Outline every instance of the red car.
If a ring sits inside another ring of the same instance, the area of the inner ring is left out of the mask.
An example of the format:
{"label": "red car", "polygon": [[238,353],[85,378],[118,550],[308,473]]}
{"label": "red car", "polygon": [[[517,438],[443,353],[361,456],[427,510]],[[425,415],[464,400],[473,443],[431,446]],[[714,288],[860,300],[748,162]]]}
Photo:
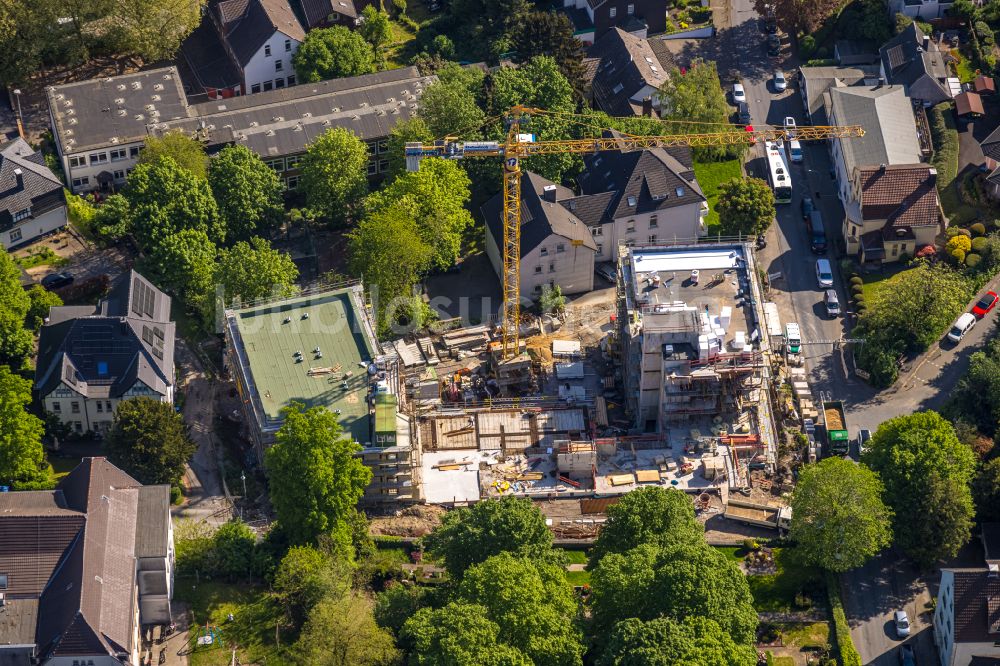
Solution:
{"label": "red car", "polygon": [[980,298],[971,311],[976,317],[981,319],[993,309],[997,304],[999,298],[996,292],[989,291]]}

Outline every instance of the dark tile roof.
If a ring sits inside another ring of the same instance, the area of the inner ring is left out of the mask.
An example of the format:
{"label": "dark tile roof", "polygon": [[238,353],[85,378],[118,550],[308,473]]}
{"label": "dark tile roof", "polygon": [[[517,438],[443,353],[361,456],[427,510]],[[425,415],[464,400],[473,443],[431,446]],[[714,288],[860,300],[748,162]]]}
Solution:
{"label": "dark tile roof", "polygon": [[583,193],[589,195],[613,192],[614,196],[605,210],[605,222],[640,213],[645,213],[672,208],[706,200],[694,175],[689,149],[679,150],[657,148],[645,150],[623,151],[604,151],[595,156],[585,157],[585,170],[577,179]]}
{"label": "dark tile roof", "polygon": [[63,383],[87,398],[119,397],[139,381],[163,396],[173,383],[173,360],[175,337],[175,324],[169,320],[170,298],[133,270],[120,277],[104,300],[89,311],[79,306],[62,306],[51,309],[48,323],[41,328],[36,369],[36,388],[43,397]]}
{"label": "dark tile roof", "polygon": [[886,220],[886,226],[898,228],[938,225],[942,219],[936,186],[936,170],[926,165],[889,165],[884,170],[879,166],[858,168],[858,177],[861,188],[861,206],[863,220]]}
{"label": "dark tile roof", "polygon": [[968,666],[1000,666],[1000,657],[982,656],[977,656],[973,655]]}
{"label": "dark tile roof", "polygon": [[667,81],[669,70],[673,65],[667,52],[655,53],[647,40],[630,34],[616,26],[599,38],[590,48],[587,55],[600,61],[593,78],[592,89],[595,103],[600,109],[613,116],[625,116],[640,115],[642,111],[642,100],[631,100],[646,86],[658,89]]}
{"label": "dark tile roof", "polygon": [[223,29],[223,34],[240,66],[245,67],[277,30],[300,43],[305,37],[305,33],[287,0],[222,0],[214,6]]}
{"label": "dark tile roof", "polygon": [[421,76],[415,67],[406,67],[361,76],[302,84],[288,88],[194,105],[185,119],[157,125],[150,130],[155,135],[177,130],[199,134],[210,151],[227,144],[240,143],[264,158],[294,154],[304,152],[307,145],[330,128],[339,127],[350,129],[363,140],[387,137],[395,124],[414,115],[423,89],[436,79],[432,76]]}
{"label": "dark tile roof", "polygon": [[95,148],[145,140],[147,123],[167,121],[186,116],[187,106],[180,77],[175,66],[113,77],[101,78],[46,88],[49,107],[54,120],[56,136],[65,154],[74,154]]}
{"label": "dark tile roof", "polygon": [[195,84],[202,89],[228,89],[242,83],[242,75],[232,62],[218,33],[210,21],[202,21],[199,25],[183,42],[180,51],[194,80],[188,82]]}
{"label": "dark tile roof", "polygon": [[949,76],[945,56],[939,49],[937,44],[931,39],[928,43],[928,49],[924,49],[924,34],[914,21],[901,32],[883,45],[880,50],[880,58],[889,84],[909,86],[925,75],[935,81],[947,97],[948,91],[941,82]]}
{"label": "dark tile roof", "polygon": [[856,40],[843,39],[835,41],[835,49],[840,65],[865,64],[869,64],[877,62],[879,58],[877,44],[868,40]]}
{"label": "dark tile roof", "polygon": [[954,617],[954,634],[956,642],[978,643],[1000,641],[1000,577],[992,576],[988,569],[950,569],[954,576],[954,595],[953,599]]}
{"label": "dark tile roof", "polygon": [[[596,245],[589,227],[557,201],[574,197],[570,189],[554,183],[532,172],[523,172],[521,182],[521,235],[520,248],[522,258],[553,235],[560,236],[572,241],[579,241],[585,246],[596,251]],[[498,194],[485,203],[481,209],[489,231],[499,247],[503,247],[502,236],[502,194]],[[545,187],[555,187],[555,202],[543,199]]]}
{"label": "dark tile roof", "polygon": [[324,24],[331,14],[338,14],[349,18],[356,19],[364,8],[371,3],[364,0],[298,0],[305,18],[307,27],[311,29]]}
{"label": "dark tile roof", "polygon": [[0,230],[7,228],[12,221],[13,214],[38,204],[44,200],[55,197],[59,202],[63,201],[63,184],[45,165],[44,159],[41,153],[32,149],[28,143],[19,137],[0,146]]}
{"label": "dark tile roof", "polygon": [[980,146],[985,156],[994,160],[1000,162],[1000,127],[998,127],[981,142]]}
{"label": "dark tile roof", "polygon": [[1000,561],[1000,522],[988,522],[981,525],[981,538],[984,546],[985,556],[986,560]]}
{"label": "dark tile roof", "polygon": [[573,26],[575,33],[583,33],[592,32],[596,29],[588,13],[585,9],[573,7],[560,7],[558,11],[565,14],[570,20]]}

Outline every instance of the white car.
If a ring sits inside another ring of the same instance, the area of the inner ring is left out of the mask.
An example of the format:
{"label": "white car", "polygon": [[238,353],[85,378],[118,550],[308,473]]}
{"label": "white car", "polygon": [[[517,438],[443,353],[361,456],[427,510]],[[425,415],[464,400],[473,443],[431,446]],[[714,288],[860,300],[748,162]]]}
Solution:
{"label": "white car", "polygon": [[794,117],[789,116],[784,118],[783,126],[787,133],[789,138],[792,138],[796,129],[796,122]]}
{"label": "white car", "polygon": [[894,622],[897,636],[902,639],[910,635],[910,625],[906,611],[900,610],[894,612]]}
{"label": "white car", "polygon": [[744,86],[740,83],[734,83],[732,90],[732,97],[734,104],[738,104],[741,102],[746,102],[746,96]]}
{"label": "white car", "polygon": [[951,342],[958,343],[970,331],[977,321],[975,315],[967,312],[959,316],[948,333],[947,337]]}
{"label": "white car", "polygon": [[819,288],[824,290],[832,288],[834,283],[831,265],[829,260],[824,258],[816,260],[816,277]]}
{"label": "white car", "polygon": [[787,86],[787,82],[782,72],[780,71],[775,71],[773,77],[773,87],[775,92],[781,92],[786,90]]}

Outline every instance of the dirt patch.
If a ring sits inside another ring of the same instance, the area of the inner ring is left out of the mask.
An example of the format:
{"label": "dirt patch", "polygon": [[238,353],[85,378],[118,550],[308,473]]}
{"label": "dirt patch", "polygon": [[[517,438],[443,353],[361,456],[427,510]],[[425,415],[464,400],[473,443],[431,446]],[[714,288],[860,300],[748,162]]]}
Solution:
{"label": "dirt patch", "polygon": [[410,537],[422,537],[429,533],[441,524],[442,517],[447,512],[444,508],[434,505],[416,505],[402,510],[391,516],[383,516],[372,518],[370,522],[370,533],[374,535]]}

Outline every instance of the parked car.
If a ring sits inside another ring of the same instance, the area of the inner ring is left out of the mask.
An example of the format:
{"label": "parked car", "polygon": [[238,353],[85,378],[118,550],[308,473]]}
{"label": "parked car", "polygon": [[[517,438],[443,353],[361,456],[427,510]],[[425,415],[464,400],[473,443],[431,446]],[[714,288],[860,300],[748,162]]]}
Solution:
{"label": "parked car", "polygon": [[781,39],[776,33],[772,33],[767,35],[766,43],[767,55],[771,57],[776,57],[780,55],[781,47]]}
{"label": "parked car", "polygon": [[827,315],[831,317],[836,317],[840,315],[841,311],[837,292],[833,289],[829,289],[825,291],[824,302],[826,309]]}
{"label": "parked car", "polygon": [[751,116],[748,104],[745,102],[739,102],[737,105],[737,110],[738,122],[744,125],[749,125],[751,122]]}
{"label": "parked car", "polygon": [[984,318],[995,306],[1000,298],[994,291],[989,291],[981,297],[972,309],[972,313],[978,318]]}
{"label": "parked car", "polygon": [[732,94],[733,102],[737,104],[741,102],[746,102],[746,96],[744,86],[740,83],[733,83]]}
{"label": "parked car", "polygon": [[801,203],[801,208],[802,216],[804,220],[808,221],[811,211],[812,213],[815,209],[814,203],[811,197],[806,196],[802,198]]}
{"label": "parked car", "polygon": [[799,163],[803,162],[804,157],[801,144],[798,140],[792,139],[788,144],[788,149],[790,161],[793,163]]}
{"label": "parked car", "polygon": [[775,71],[773,75],[772,83],[775,92],[781,92],[786,90],[787,86],[787,82],[784,75],[781,71]]}
{"label": "parked car", "polygon": [[833,277],[831,265],[829,260],[824,258],[816,260],[816,276],[818,286],[822,289],[833,288]]}
{"label": "parked car", "polygon": [[863,454],[867,451],[868,443],[871,438],[871,433],[870,429],[859,429],[858,444],[859,454]]}
{"label": "parked car", "polygon": [[894,622],[897,635],[900,638],[904,638],[910,635],[910,625],[907,614],[904,610],[899,610],[894,612]]}
{"label": "parked car", "polygon": [[40,283],[45,289],[50,290],[58,289],[69,285],[73,283],[75,279],[73,275],[67,272],[60,272],[47,275],[43,277]]}
{"label": "parked car", "polygon": [[794,117],[789,116],[784,118],[783,124],[784,128],[788,134],[789,139],[793,138],[796,127],[796,122]]}
{"label": "parked car", "polygon": [[827,241],[822,216],[818,209],[815,209],[810,212],[808,221],[811,251],[816,254],[824,254],[827,250]]}
{"label": "parked car", "polygon": [[916,661],[913,646],[908,644],[902,645],[899,653],[899,657],[901,666],[916,666]]}
{"label": "parked car", "polygon": [[601,263],[595,265],[595,273],[609,282],[616,283],[617,274],[615,266],[610,263]]}
{"label": "parked car", "polygon": [[955,322],[946,337],[954,343],[958,343],[973,327],[977,323],[977,318],[971,313],[962,313]]}

